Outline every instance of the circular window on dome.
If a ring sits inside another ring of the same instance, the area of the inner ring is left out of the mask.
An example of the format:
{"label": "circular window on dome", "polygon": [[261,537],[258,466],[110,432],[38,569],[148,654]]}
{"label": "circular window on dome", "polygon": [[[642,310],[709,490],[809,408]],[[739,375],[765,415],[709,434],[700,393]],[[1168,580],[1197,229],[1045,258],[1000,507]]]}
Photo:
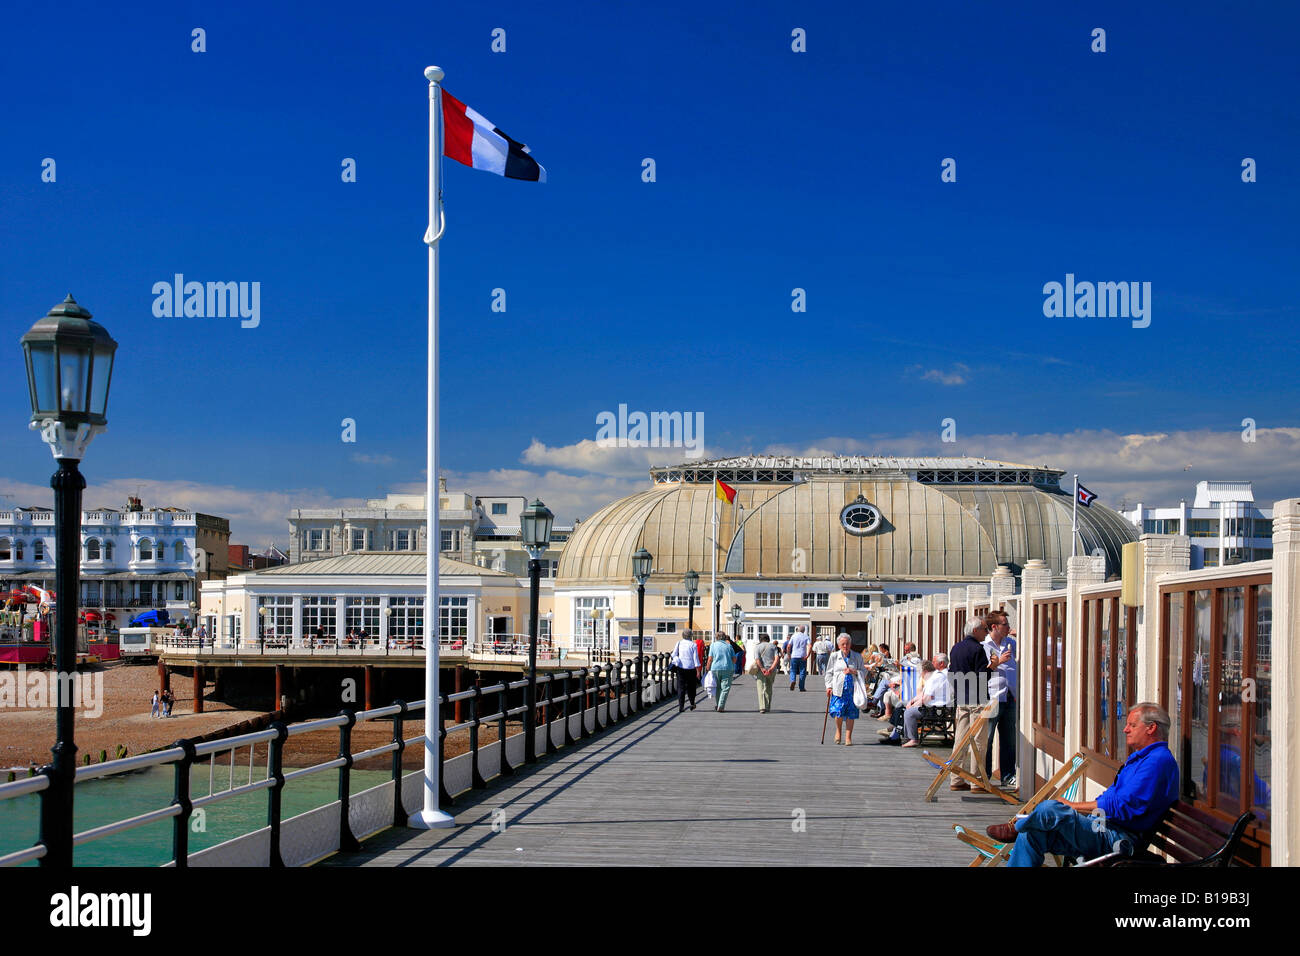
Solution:
{"label": "circular window on dome", "polygon": [[859,495],[856,500],[845,507],[841,512],[840,519],[842,525],[847,532],[859,536],[873,533],[880,528],[883,518],[881,512],[874,506],[868,503],[863,496]]}

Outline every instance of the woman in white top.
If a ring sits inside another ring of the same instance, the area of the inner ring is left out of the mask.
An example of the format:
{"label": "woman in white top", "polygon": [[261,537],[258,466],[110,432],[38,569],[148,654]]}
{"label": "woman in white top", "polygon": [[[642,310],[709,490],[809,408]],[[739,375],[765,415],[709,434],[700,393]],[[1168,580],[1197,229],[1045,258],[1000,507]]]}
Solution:
{"label": "woman in white top", "polygon": [[702,667],[695,641],[684,636],[673,649],[670,662],[677,667],[677,674],[679,713],[683,712],[688,697],[691,711],[696,708],[695,697],[700,671]]}
{"label": "woman in white top", "polygon": [[835,742],[840,743],[843,730],[843,743],[851,746],[854,721],[859,717],[858,700],[865,702],[867,694],[865,683],[865,665],[860,654],[852,650],[850,635],[843,633],[838,636],[838,650],[832,654],[826,666],[825,681],[829,713],[835,720],[836,727]]}

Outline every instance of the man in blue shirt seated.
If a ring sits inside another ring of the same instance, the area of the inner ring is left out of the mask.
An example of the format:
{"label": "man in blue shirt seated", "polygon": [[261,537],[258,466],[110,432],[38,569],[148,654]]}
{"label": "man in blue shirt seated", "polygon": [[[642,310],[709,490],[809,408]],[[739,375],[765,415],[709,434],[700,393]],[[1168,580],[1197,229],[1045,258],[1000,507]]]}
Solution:
{"label": "man in blue shirt seated", "polygon": [[1053,800],[1042,803],[1027,817],[1018,818],[1014,825],[1000,824],[987,827],[988,835],[1001,843],[1014,843],[1007,865],[1025,867],[1040,866],[1047,852],[1090,859],[1114,852],[1120,840],[1128,841],[1136,851],[1146,845],[1147,835],[1179,797],[1179,768],[1167,744],[1170,725],[1169,715],[1155,703],[1139,703],[1129,710],[1124,731],[1130,756],[1118,773],[1114,784],[1094,801],[1074,802]]}

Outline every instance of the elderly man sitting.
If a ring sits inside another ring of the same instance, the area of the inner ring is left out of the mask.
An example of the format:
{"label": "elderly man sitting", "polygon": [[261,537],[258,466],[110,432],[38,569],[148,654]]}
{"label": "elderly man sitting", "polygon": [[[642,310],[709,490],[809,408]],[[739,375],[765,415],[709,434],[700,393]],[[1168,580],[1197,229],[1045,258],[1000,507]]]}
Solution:
{"label": "elderly man sitting", "polygon": [[1042,803],[1027,817],[1016,820],[1015,825],[999,824],[987,827],[988,836],[1003,843],[1014,843],[1007,865],[1025,867],[1041,865],[1048,851],[1072,857],[1095,858],[1115,851],[1120,841],[1126,841],[1134,852],[1145,847],[1150,833],[1165,813],[1178,800],[1179,768],[1167,744],[1171,717],[1154,703],[1139,703],[1129,710],[1124,730],[1129,756],[1112,785],[1094,801],[1072,802],[1055,800]]}

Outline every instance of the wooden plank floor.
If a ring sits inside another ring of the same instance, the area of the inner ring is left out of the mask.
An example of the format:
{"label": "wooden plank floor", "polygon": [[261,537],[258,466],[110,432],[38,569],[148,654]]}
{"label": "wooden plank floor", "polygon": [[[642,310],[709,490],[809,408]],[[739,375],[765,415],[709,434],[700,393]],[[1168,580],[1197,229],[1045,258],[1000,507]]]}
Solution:
{"label": "wooden plank floor", "polygon": [[953,836],[953,821],[979,827],[1009,820],[1015,809],[995,796],[950,792],[945,784],[934,804],[922,801],[933,772],[920,756],[921,750],[877,745],[877,730],[885,725],[871,718],[857,722],[854,747],[833,746],[834,724],[830,722],[825,746],[819,745],[825,696],[820,678],[810,678],[807,692],[791,692],[778,676],[771,713],[758,714],[754,678],[745,676],[733,688],[726,713],[716,713],[702,693],[698,710],[677,714],[675,701],[666,701],[600,735],[567,748],[506,780],[489,781],[489,789],[461,794],[452,808],[458,827],[439,831],[388,829],[367,840],[358,854],[336,854],[319,866],[572,865],[967,865],[974,853]]}

